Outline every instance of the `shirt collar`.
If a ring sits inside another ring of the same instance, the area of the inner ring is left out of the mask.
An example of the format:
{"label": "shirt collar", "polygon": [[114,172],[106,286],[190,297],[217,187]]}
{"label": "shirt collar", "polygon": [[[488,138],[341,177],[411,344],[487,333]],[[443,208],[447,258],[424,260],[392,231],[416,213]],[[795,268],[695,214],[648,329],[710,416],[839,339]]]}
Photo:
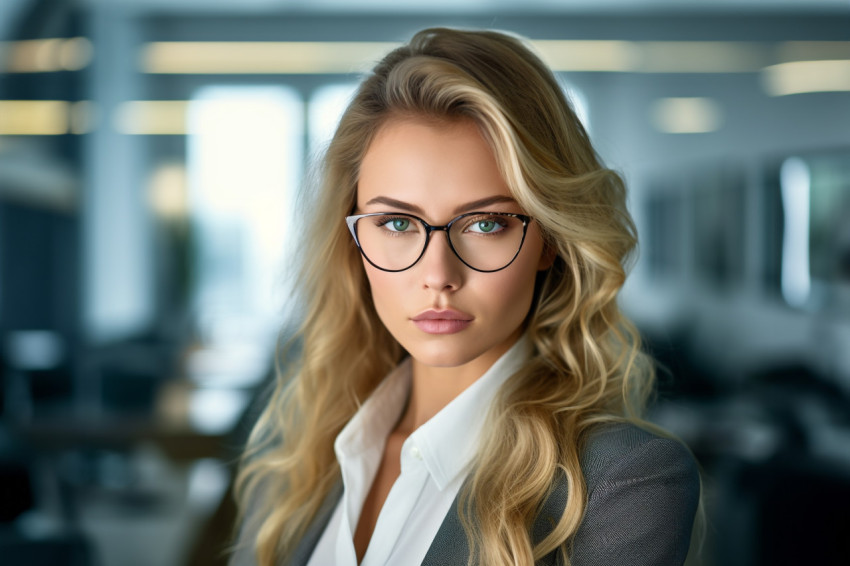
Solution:
{"label": "shirt collar", "polygon": [[483,375],[435,415],[411,434],[405,443],[416,445],[430,474],[441,491],[468,467],[476,453],[488,411],[498,391],[504,382],[521,368],[530,355],[530,343],[523,334],[518,341],[489,368]]}
{"label": "shirt collar", "polygon": [[[488,411],[501,385],[525,364],[530,354],[530,343],[524,333],[512,347],[499,358],[483,375],[425,423],[415,430],[405,442],[403,453],[413,445],[417,447],[428,471],[441,491],[464,471],[474,458]],[[339,462],[349,461],[371,450],[383,450],[387,438],[400,418],[410,391],[412,374],[411,362],[408,357],[382,381],[336,438],[334,448]]]}
{"label": "shirt collar", "polygon": [[340,463],[346,457],[353,457],[367,450],[379,447],[382,449],[388,436],[400,418],[410,391],[412,374],[410,358],[406,358],[382,381],[338,435],[334,444],[335,452]]}

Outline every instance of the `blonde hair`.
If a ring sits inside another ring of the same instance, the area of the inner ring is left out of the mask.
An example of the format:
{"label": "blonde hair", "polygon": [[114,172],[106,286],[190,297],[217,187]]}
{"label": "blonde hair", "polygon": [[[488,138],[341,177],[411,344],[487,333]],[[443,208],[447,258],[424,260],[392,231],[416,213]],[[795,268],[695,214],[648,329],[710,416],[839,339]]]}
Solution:
{"label": "blonde hair", "polygon": [[[528,565],[557,549],[568,564],[568,542],[580,524],[586,503],[586,490],[580,464],[582,445],[590,426],[607,420],[638,419],[651,389],[654,371],[640,350],[638,334],[620,312],[615,299],[626,277],[626,264],[636,244],[635,228],[625,206],[625,188],[620,176],[602,166],[584,130],[551,72],[519,39],[499,32],[427,29],[385,57],[365,79],[342,118],[324,160],[314,217],[331,220],[308,224],[298,285],[304,320],[295,337],[303,349],[291,371],[281,376],[252,434],[238,478],[237,491],[243,514],[250,503],[258,534],[254,542],[258,565],[271,565],[291,554],[341,474],[332,448],[336,436],[387,373],[400,362],[403,352],[375,313],[360,256],[341,218],[354,207],[360,163],[378,129],[392,117],[409,116],[440,120],[471,120],[477,125],[493,151],[507,185],[522,208],[538,222],[546,242],[558,254],[552,267],[541,273],[526,330],[535,350],[532,359],[504,384],[488,416],[490,424],[461,495],[461,518],[471,549],[470,562],[492,565]],[[559,475],[568,483],[566,510],[545,539],[532,541],[530,527]]]}

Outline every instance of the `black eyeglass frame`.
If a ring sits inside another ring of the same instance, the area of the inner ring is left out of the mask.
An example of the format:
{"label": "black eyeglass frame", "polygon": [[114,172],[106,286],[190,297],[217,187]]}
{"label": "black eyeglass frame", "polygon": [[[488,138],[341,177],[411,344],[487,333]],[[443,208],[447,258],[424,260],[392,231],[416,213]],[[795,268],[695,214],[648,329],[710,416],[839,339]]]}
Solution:
{"label": "black eyeglass frame", "polygon": [[[518,256],[524,243],[531,217],[523,214],[495,212],[477,211],[462,214],[454,218],[444,226],[431,225],[419,217],[408,213],[388,212],[380,212],[346,216],[345,221],[361,254],[374,267],[382,271],[395,273],[407,270],[414,266],[424,255],[430,242],[430,237],[433,231],[442,231],[446,233],[448,245],[453,253],[464,265],[477,272],[490,273],[501,271],[511,265]],[[506,265],[497,269],[489,270],[478,269],[462,258],[454,246],[450,236],[450,230],[454,223],[464,218],[476,215],[509,216],[521,220],[523,224],[523,234],[515,254]],[[387,269],[376,264],[366,255],[360,243],[356,228],[356,222],[362,218],[376,216],[402,216],[414,219],[424,226],[426,233],[425,243],[419,256],[408,266],[400,269]]]}

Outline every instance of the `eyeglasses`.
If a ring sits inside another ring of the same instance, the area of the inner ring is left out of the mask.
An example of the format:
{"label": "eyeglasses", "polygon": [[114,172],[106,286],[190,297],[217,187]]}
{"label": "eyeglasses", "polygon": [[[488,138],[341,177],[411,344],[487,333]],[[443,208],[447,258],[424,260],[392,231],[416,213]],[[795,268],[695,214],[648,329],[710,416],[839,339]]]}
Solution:
{"label": "eyeglasses", "polygon": [[417,263],[425,253],[432,231],[445,231],[450,249],[467,267],[480,272],[495,272],[508,267],[518,255],[524,241],[531,217],[521,214],[481,212],[470,212],[456,217],[444,226],[432,226],[417,216],[401,213],[373,213],[347,216],[345,220],[364,258],[373,266],[383,271],[394,272],[404,271]]}

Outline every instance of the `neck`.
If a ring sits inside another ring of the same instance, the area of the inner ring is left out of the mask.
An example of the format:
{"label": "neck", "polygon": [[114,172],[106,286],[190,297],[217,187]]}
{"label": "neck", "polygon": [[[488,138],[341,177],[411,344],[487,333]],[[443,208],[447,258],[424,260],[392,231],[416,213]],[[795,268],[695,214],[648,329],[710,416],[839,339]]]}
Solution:
{"label": "neck", "polygon": [[396,432],[408,435],[429,420],[482,376],[515,342],[517,337],[514,337],[501,348],[493,350],[463,365],[451,367],[439,367],[423,365],[414,358],[411,363],[412,379],[410,397],[401,419],[396,428]]}
{"label": "neck", "polygon": [[410,395],[406,408],[397,429],[400,432],[411,433],[435,415],[479,378],[481,374],[473,375],[467,371],[462,371],[462,368],[437,368],[420,365],[414,360],[412,366],[412,379]]}

